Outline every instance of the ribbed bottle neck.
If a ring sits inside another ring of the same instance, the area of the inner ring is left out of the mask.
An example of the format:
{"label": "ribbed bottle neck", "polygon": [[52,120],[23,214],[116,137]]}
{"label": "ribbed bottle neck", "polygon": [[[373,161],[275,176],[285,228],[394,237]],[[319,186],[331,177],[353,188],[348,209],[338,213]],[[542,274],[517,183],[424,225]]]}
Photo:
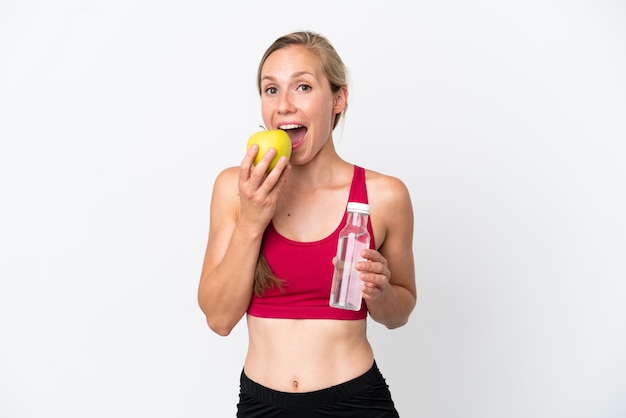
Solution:
{"label": "ribbed bottle neck", "polygon": [[368,214],[363,213],[359,212],[353,212],[349,211],[347,214],[347,224],[352,226],[365,228],[367,224],[368,218]]}

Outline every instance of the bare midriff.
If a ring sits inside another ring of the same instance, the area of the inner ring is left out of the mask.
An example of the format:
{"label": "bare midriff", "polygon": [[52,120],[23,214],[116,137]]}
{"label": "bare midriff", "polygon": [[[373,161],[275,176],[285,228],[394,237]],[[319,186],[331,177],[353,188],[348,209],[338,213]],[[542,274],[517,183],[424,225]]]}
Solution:
{"label": "bare midriff", "polygon": [[366,337],[366,319],[360,320],[292,319],[261,318],[248,315],[247,320],[249,339],[249,345],[244,368],[246,375],[252,380],[271,389],[284,392],[310,392],[342,383],[360,376],[370,369],[374,361],[372,349]]}

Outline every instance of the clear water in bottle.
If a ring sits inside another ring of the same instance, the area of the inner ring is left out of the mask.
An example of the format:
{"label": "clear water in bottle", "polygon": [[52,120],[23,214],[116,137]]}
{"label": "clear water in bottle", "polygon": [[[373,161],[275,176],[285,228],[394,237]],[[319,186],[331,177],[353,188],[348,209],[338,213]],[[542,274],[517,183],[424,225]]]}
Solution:
{"label": "clear water in bottle", "polygon": [[366,230],[358,232],[351,232],[346,235],[339,238],[336,263],[333,278],[330,299],[330,306],[350,310],[358,310],[361,308],[362,296],[362,282],[359,276],[360,272],[355,269],[355,264],[360,261],[365,261],[361,256],[361,250],[365,248],[369,248],[369,235]]}

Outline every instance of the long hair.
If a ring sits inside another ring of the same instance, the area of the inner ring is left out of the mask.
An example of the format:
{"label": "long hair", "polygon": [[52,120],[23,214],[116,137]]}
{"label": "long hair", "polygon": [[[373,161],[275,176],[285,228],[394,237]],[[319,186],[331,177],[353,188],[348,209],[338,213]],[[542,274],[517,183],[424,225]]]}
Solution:
{"label": "long hair", "polygon": [[[327,78],[329,81],[331,90],[334,94],[342,87],[347,85],[347,70],[342,60],[327,38],[316,33],[308,31],[298,31],[280,37],[273,42],[264,53],[258,67],[257,76],[257,86],[259,94],[261,94],[261,74],[263,66],[267,59],[272,53],[284,48],[291,46],[302,46],[307,48],[317,56],[321,64]],[[254,291],[257,296],[261,296],[268,289],[275,286],[283,290],[283,281],[273,273],[262,251],[261,251],[258,258],[254,281]],[[347,110],[347,103],[342,112],[336,115],[333,124],[333,130]]]}

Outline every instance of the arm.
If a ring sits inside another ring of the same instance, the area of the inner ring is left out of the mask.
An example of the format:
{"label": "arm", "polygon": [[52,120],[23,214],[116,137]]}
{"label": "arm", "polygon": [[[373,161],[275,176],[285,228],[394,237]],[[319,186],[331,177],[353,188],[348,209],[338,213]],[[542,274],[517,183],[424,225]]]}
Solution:
{"label": "arm", "polygon": [[414,225],[413,210],[408,190],[401,181],[392,177],[382,176],[372,179],[372,191],[369,196],[372,207],[372,221],[379,250],[363,250],[363,256],[369,261],[360,263],[356,268],[361,271],[361,278],[364,282],[363,295],[372,319],[391,329],[403,326],[407,321],[416,304],[416,289],[413,250],[413,231]]}
{"label": "arm", "polygon": [[239,168],[228,168],[219,174],[214,184],[210,210],[209,235],[198,290],[198,302],[206,318],[208,326],[219,335],[227,336],[246,312],[252,295],[255,270],[264,231],[274,214],[277,198],[288,170],[286,158],[282,158],[267,177],[265,172],[275,152],[267,152],[261,162],[254,168],[252,164],[258,149],[255,145],[248,151]]}

